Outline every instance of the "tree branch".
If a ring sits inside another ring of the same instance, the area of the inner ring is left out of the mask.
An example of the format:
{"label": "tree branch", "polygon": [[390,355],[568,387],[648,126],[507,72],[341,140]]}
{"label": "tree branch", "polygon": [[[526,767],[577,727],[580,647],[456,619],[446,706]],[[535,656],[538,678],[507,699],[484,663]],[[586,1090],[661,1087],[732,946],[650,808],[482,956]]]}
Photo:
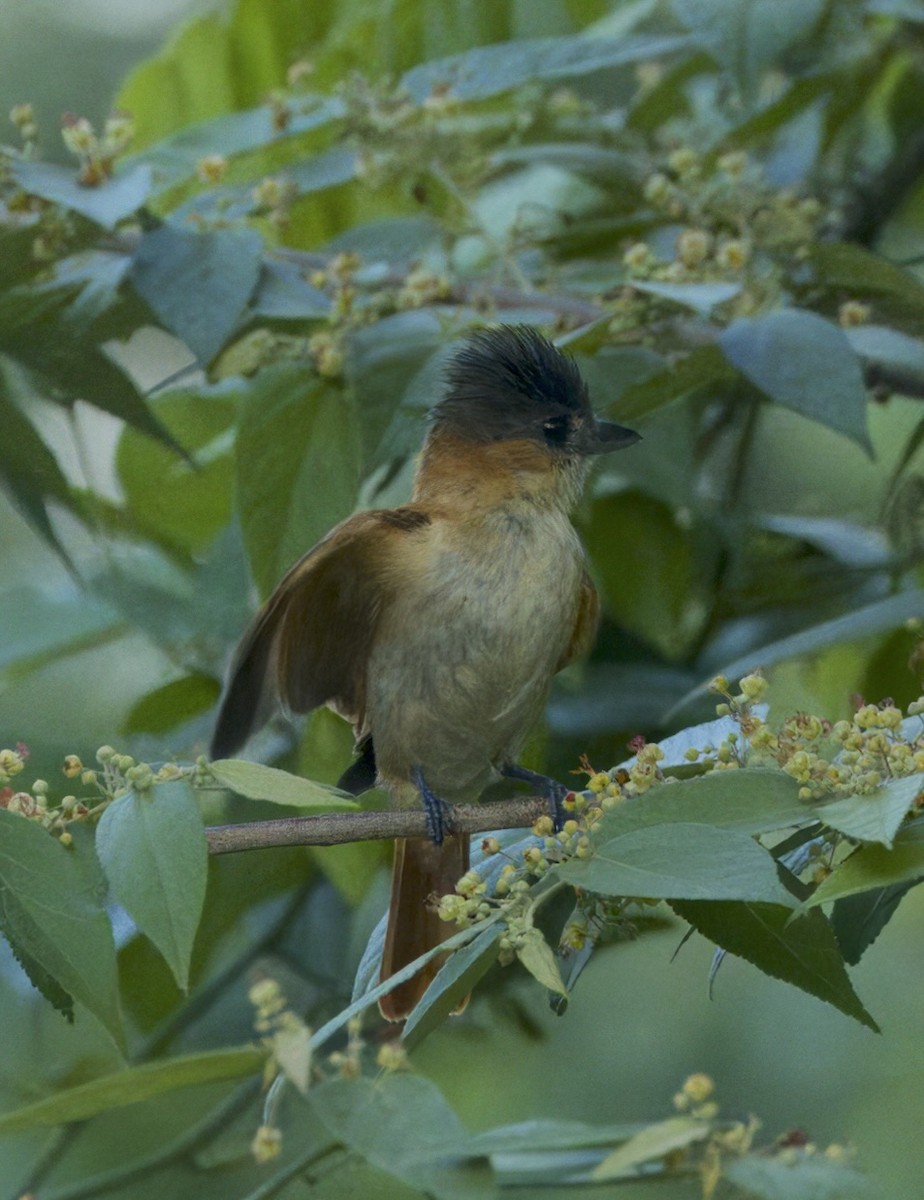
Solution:
{"label": "tree branch", "polygon": [[[213,855],[288,845],[331,845],[370,840],[392,840],[399,837],[423,838],[428,836],[425,813],[421,810],[339,812],[212,827],[205,829],[209,852]],[[549,813],[548,801],[541,797],[520,797],[489,804],[457,806],[451,809],[449,826],[453,833],[471,834],[509,828],[530,828],[538,818]]]}

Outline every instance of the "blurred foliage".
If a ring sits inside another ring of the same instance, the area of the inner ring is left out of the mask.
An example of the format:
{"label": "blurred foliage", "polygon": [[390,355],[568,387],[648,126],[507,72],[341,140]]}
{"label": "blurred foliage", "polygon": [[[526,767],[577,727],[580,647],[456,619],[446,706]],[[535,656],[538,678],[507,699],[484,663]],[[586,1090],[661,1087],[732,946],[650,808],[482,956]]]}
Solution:
{"label": "blurred foliage", "polygon": [[[656,1126],[609,1127],[565,1120],[468,1135],[427,1080],[396,1075],[367,1095],[335,1078],[281,1101],[282,1155],[260,1168],[250,1153],[258,1108],[252,1077],[251,1013],[241,981],[270,975],[313,1028],[344,1009],[359,956],[383,902],[374,845],[258,852],[204,862],[200,826],[266,815],[238,776],[217,791],[197,766],[159,779],[151,806],[139,758],[193,760],[208,731],[225,661],[253,603],[310,544],[355,508],[400,503],[446,355],[473,324],[535,322],[578,358],[598,408],[641,429],[644,443],[598,470],[577,516],[607,611],[594,657],[561,680],[533,756],[563,778],[583,754],[608,767],[638,731],[657,739],[711,712],[707,680],[765,667],[774,679],[774,717],[801,707],[837,721],[867,700],[910,704],[921,690],[924,301],[920,199],[924,175],[924,6],[914,0],[546,0],[341,2],[240,0],[229,18],[202,17],[130,76],[104,129],[73,117],[63,130],[72,168],[45,161],[51,135],[24,105],[12,113],[18,144],[0,148],[0,483],[36,536],[63,563],[1,592],[4,746],[27,741],[38,778],[93,741],[71,742],[92,690],[111,694],[117,739],[135,756],[66,786],[111,800],[93,838],[79,821],[66,851],[34,824],[0,810],[5,862],[2,927],[33,984],[78,1022],[66,1032],[50,1006],[24,1002],[14,964],[0,984],[23,1027],[34,1022],[48,1051],[3,1071],[12,1190],[52,1197],[176,1194],[299,1197],[316,1178],[321,1194],[470,1195],[618,1178],[631,1195],[637,1170],[681,1165],[664,1194],[696,1195],[726,1158],[728,1195],[847,1196],[858,1183],[849,1167],[791,1144],[755,1157],[744,1125],[685,1110]],[[756,867],[745,893],[649,891],[722,948],[869,1021],[844,971],[875,939],[922,867],[906,779],[875,802],[828,814],[836,834],[861,847],[816,893],[836,902],[833,925],[811,906],[795,922]],[[330,783],[349,756],[349,732],[316,716],[302,733],[280,722],[255,747],[262,756]],[[779,815],[769,825],[730,832],[709,808],[698,852],[687,818],[673,830],[675,858],[732,868]],[[459,995],[497,958],[493,933],[454,958]],[[291,1079],[305,1071],[298,1027],[287,1050],[270,1013],[271,1051]],[[495,971],[479,990],[500,989],[526,1030],[528,1011]],[[520,960],[553,985],[548,958],[535,940]],[[363,1057],[355,1030],[336,1053],[346,1075]],[[329,791],[296,796],[283,784],[279,804],[332,803]],[[651,852],[643,829],[626,829],[634,857]],[[593,887],[616,896],[627,884],[606,871]],[[107,894],[121,905],[113,936]]]}

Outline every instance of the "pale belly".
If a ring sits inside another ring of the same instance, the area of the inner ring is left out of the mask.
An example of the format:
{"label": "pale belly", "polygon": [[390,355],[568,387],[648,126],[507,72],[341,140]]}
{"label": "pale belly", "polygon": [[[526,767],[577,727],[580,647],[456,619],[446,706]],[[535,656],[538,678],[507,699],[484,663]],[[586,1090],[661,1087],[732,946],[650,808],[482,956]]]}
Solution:
{"label": "pale belly", "polygon": [[509,523],[488,531],[483,539],[466,539],[465,554],[446,536],[425,574],[409,578],[399,601],[383,615],[367,677],[367,725],[373,736],[380,777],[398,793],[419,766],[432,790],[446,800],[472,799],[497,776],[497,768],[514,759],[543,710],[553,675],[572,634],[584,560],[576,534],[562,515],[530,523],[530,527]]}

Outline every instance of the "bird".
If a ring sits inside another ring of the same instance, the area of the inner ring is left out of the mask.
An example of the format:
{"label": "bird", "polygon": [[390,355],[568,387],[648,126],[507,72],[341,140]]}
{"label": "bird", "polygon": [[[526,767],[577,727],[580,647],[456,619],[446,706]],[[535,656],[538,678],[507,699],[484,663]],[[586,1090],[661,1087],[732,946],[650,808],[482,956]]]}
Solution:
{"label": "bird", "polygon": [[[452,832],[448,806],[478,799],[488,785],[505,776],[542,787],[556,813],[568,789],[519,765],[518,754],[542,715],[555,674],[590,649],[599,623],[599,601],[570,512],[580,496],[593,458],[637,443],[638,433],[596,416],[576,361],[530,325],[480,327],[466,336],[444,368],[443,392],[431,410],[409,502],[399,507],[357,512],[332,529],[290,569],[248,625],[234,656],[210,748],[214,759],[236,754],[278,703],[298,714],[326,705],[353,724],[357,756],[339,784],[354,795],[376,784],[387,789],[393,808],[425,807],[429,838],[396,839],[390,905],[380,976],[383,982],[453,933],[436,912],[433,897],[450,892],[469,868],[469,838]],[[406,1019],[437,972],[441,956],[435,956],[417,974],[380,998],[380,1011],[391,1022]]]}

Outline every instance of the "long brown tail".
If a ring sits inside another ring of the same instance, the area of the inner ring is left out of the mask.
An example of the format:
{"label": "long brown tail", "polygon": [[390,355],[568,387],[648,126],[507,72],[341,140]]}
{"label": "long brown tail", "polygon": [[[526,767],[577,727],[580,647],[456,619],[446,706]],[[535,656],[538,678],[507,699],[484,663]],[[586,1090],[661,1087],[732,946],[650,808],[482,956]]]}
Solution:
{"label": "long brown tail", "polygon": [[[428,897],[452,892],[456,884],[469,868],[469,839],[467,835],[446,837],[440,846],[424,839],[396,839],[390,907],[382,961],[381,980],[386,980],[426,951],[440,944],[456,932],[451,924],[442,920],[428,905]],[[381,1013],[387,1020],[400,1021],[407,1018],[442,965],[442,956],[437,956],[413,977],[383,997],[379,1003]]]}

